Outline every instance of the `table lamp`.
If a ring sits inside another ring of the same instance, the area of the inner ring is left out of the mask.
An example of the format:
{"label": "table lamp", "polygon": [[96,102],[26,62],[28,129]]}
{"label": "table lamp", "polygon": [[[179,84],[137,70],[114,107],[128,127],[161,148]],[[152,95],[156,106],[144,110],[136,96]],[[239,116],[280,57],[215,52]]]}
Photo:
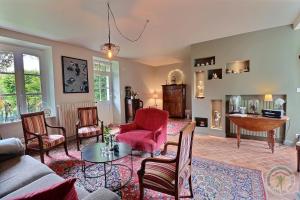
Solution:
{"label": "table lamp", "polygon": [[273,100],[272,94],[265,94],[264,99],[264,101],[268,102],[272,102]]}
{"label": "table lamp", "polygon": [[155,106],[157,109],[157,105],[158,107],[156,100],[157,102],[158,96],[158,95],[155,91],[153,94],[153,98],[155,101]]}

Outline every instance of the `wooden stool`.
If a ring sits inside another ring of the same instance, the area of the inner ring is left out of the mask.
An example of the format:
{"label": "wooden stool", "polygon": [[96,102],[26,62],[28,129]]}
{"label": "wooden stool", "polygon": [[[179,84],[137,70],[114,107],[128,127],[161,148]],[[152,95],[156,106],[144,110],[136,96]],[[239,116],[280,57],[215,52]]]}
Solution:
{"label": "wooden stool", "polygon": [[297,157],[297,171],[300,172],[300,141],[296,143]]}

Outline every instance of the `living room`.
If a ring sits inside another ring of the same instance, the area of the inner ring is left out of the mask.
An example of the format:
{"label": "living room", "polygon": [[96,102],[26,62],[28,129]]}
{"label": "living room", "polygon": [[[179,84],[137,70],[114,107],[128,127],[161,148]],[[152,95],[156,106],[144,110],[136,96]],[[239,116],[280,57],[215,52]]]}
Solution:
{"label": "living room", "polygon": [[[300,199],[300,178],[299,174],[300,146],[299,103],[300,81],[300,31],[300,4],[297,0],[255,1],[220,0],[216,1],[158,1],[134,0],[126,2],[97,0],[87,1],[80,0],[59,2],[26,0],[21,2],[8,0],[2,0],[0,10],[0,170],[0,199],[26,199],[45,196],[63,186],[71,189],[55,199],[96,199],[170,199],[182,197],[197,199]],[[152,164],[167,159],[171,164]],[[60,134],[58,138],[44,139],[49,135]],[[92,114],[85,119],[85,112]],[[184,171],[177,170],[184,164]],[[92,123],[85,121],[93,117]]]}

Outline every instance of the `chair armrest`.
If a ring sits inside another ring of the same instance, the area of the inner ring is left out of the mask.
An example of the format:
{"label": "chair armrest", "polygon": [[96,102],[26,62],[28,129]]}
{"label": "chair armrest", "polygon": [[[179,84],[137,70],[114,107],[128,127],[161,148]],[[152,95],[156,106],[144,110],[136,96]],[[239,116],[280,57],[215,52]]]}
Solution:
{"label": "chair armrest", "polygon": [[145,172],[146,163],[152,162],[159,163],[172,163],[176,162],[176,159],[170,159],[154,158],[147,158],[143,160],[141,164],[141,168],[138,173],[143,176]]}
{"label": "chair armrest", "polygon": [[54,126],[46,124],[47,127],[55,129],[61,129],[65,138],[66,138],[66,131],[64,127]]}
{"label": "chair armrest", "polygon": [[156,141],[158,135],[160,135],[163,128],[163,126],[160,126],[158,129],[153,132],[153,133],[154,138],[152,138]]}
{"label": "chair armrest", "polygon": [[76,123],[76,128],[79,128],[80,120],[77,120]]}
{"label": "chair armrest", "polygon": [[174,146],[178,146],[178,143],[176,142],[172,142],[168,141],[170,142],[165,143],[163,151],[162,150],[161,154],[164,155],[167,153],[167,147],[170,145]]}
{"label": "chair armrest", "polygon": [[135,123],[132,123],[128,124],[120,125],[120,134],[124,133],[125,132],[129,132],[127,131],[133,130],[137,128],[137,125]]}
{"label": "chair armrest", "polygon": [[16,138],[10,138],[6,139],[0,140],[0,162],[18,156],[24,155],[25,151],[25,149],[20,139]]}

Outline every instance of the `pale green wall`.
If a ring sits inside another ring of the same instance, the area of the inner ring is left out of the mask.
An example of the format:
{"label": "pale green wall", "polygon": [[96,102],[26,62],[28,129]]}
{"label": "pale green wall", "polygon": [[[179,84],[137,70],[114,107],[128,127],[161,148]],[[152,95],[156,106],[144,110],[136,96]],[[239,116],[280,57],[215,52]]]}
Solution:
{"label": "pale green wall", "polygon": [[[205,87],[205,94],[206,98],[202,100],[194,98],[194,89],[192,93],[192,104],[193,116],[201,116],[210,118],[211,107],[210,102],[211,99],[223,99],[223,117],[222,121],[223,131],[217,131],[198,127],[197,132],[217,134],[224,135],[224,108],[225,104],[224,102],[226,94],[263,94],[267,93],[278,94],[287,94],[287,114],[290,118],[290,128],[286,137],[286,143],[290,143],[295,140],[295,134],[300,132],[300,93],[296,93],[296,88],[300,86],[300,61],[298,57],[300,54],[300,31],[295,31],[289,26],[284,26],[266,30],[248,33],[191,45],[191,55],[192,65],[194,59],[203,57],[216,56],[216,66],[212,67],[197,67],[205,70],[213,68],[223,68],[223,79],[208,81],[206,73]],[[236,75],[237,74],[225,75],[225,65],[228,61],[250,59],[250,72]],[[196,67],[191,66],[194,72]]]}

